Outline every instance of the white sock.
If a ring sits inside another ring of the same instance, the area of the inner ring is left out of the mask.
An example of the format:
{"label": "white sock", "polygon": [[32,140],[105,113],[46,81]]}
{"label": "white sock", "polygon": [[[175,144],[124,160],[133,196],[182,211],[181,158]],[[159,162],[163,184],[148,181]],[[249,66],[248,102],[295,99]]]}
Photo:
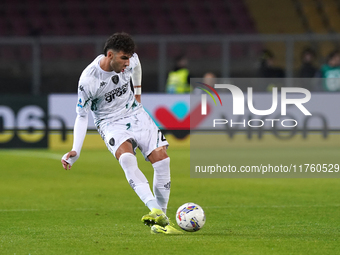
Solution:
{"label": "white sock", "polygon": [[152,193],[148,182],[146,178],[139,168],[138,167],[137,160],[135,156],[133,154],[129,153],[124,153],[119,157],[119,162],[125,173],[127,179],[131,187],[132,187],[139,197],[144,203],[145,204],[151,200],[155,200],[155,198]]}
{"label": "white sock", "polygon": [[150,211],[155,208],[158,209],[162,210],[160,206],[158,204],[156,200],[157,199],[153,199],[149,201],[146,203],[146,205],[150,210]]}
{"label": "white sock", "polygon": [[154,163],[152,165],[154,169],[153,191],[158,204],[162,209],[163,212],[166,213],[168,201],[169,201],[170,191],[170,159],[169,157],[167,158],[162,160]]}

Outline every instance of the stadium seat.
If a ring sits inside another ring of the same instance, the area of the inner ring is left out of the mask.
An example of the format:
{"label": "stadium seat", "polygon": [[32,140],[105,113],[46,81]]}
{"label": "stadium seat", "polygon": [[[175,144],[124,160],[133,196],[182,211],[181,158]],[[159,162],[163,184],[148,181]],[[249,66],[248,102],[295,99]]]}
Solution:
{"label": "stadium seat", "polygon": [[187,16],[172,16],[172,21],[174,25],[174,30],[175,28],[176,33],[183,34],[192,34],[194,30],[193,24],[191,23],[191,19]]}
{"label": "stadium seat", "polygon": [[325,61],[326,59],[326,58],[329,54],[329,53],[335,49],[337,45],[336,44],[335,42],[327,41],[323,41],[318,43],[320,55],[322,56]]}
{"label": "stadium seat", "polygon": [[[259,33],[272,34],[284,33],[291,34],[304,33],[305,29],[303,25],[301,17],[298,14],[294,6],[293,1],[283,1],[261,0],[254,1],[252,0],[244,0],[247,6],[250,13],[249,14],[254,21],[255,27]],[[269,11],[262,11],[267,10]]]}
{"label": "stadium seat", "polygon": [[209,58],[217,58],[221,57],[222,53],[222,48],[221,44],[217,43],[209,43],[205,48],[205,56],[207,56]]}
{"label": "stadium seat", "polygon": [[18,58],[22,61],[31,61],[32,59],[32,47],[29,45],[25,45],[18,47],[16,51],[16,54]]}
{"label": "stadium seat", "polygon": [[159,49],[157,44],[146,44],[140,43],[142,44],[137,43],[137,46],[136,51],[141,59],[148,59],[157,60],[158,58],[158,51]]}
{"label": "stadium seat", "polygon": [[134,24],[133,25],[134,30],[133,34],[147,35],[154,34],[154,32],[153,28],[154,28],[149,21],[143,20],[144,21],[137,22]]}
{"label": "stadium seat", "polygon": [[152,21],[152,25],[154,26],[156,34],[163,35],[169,34],[173,34],[174,29],[173,25],[169,19],[162,15],[163,16],[158,16],[156,19],[155,15],[153,18],[155,19]]}
{"label": "stadium seat", "polygon": [[8,60],[11,60],[16,59],[17,55],[15,51],[12,46],[8,46],[6,45],[1,47],[0,48],[0,54],[1,58]]}
{"label": "stadium seat", "polygon": [[331,29],[336,32],[340,32],[340,12],[339,7],[340,9],[340,3],[335,1],[336,0],[323,0],[322,2],[322,6],[329,23]]}
{"label": "stadium seat", "polygon": [[66,59],[73,60],[78,58],[82,56],[79,53],[79,45],[71,44],[69,45],[61,45],[60,48],[60,59]]}
{"label": "stadium seat", "polygon": [[[241,33],[254,31],[251,20],[243,1],[235,1],[215,0],[198,2],[193,0],[166,0],[161,2],[156,0],[146,0],[142,3],[137,0],[127,0],[118,5],[109,1],[102,1],[100,5],[90,0],[66,0],[62,1],[54,0],[50,0],[47,4],[41,0],[38,2],[33,0],[17,1],[7,1],[8,5],[0,14],[3,14],[0,19],[4,25],[9,19],[10,23],[11,32],[6,32],[7,26],[3,25],[0,29],[0,33],[4,34],[19,35],[26,35],[30,34],[39,35],[104,35],[111,34],[112,30],[119,31],[123,30],[135,34],[198,34],[231,33],[237,31]],[[235,13],[234,25],[230,26],[230,22],[224,21],[222,17],[230,16],[230,10]],[[18,19],[22,21],[12,21]],[[141,15],[144,19],[140,19]]]}
{"label": "stadium seat", "polygon": [[255,29],[254,24],[250,16],[246,7],[243,2],[244,1],[237,1],[233,2],[227,2],[229,3],[228,7],[229,11],[231,14],[236,25],[237,32],[240,33],[254,33]]}
{"label": "stadium seat", "polygon": [[244,56],[245,54],[245,46],[243,44],[233,43],[232,45],[231,43],[230,50],[230,54],[232,58],[239,58]]}
{"label": "stadium seat", "polygon": [[[118,5],[108,0],[104,0],[99,4],[91,0],[50,0],[48,4],[41,0],[27,0],[23,1],[15,0],[5,0],[6,8],[0,12],[0,35],[24,36],[29,35],[56,36],[83,36],[99,35],[106,36],[115,31],[124,31],[136,35],[170,35],[174,34],[191,35],[227,34],[238,33],[251,33],[255,31],[252,19],[243,1],[215,0],[197,2],[196,0],[167,0],[163,1],[153,0],[146,0],[142,2],[135,0],[127,0]],[[47,60],[53,60],[63,57],[71,60],[81,58],[92,58],[95,54],[93,46],[85,45],[79,45],[75,50],[74,45],[44,45],[41,49],[42,59]],[[168,46],[167,54],[172,58],[184,53],[192,59],[197,59],[207,54],[212,57],[220,57],[221,51],[220,45],[211,44],[189,45],[177,45],[173,44]],[[158,50],[156,43],[154,47],[141,46],[138,50],[147,54],[150,59],[158,59]],[[31,58],[31,52],[24,49],[19,51],[23,59]],[[238,55],[244,49],[233,49],[234,55]],[[11,51],[4,53],[10,57]],[[232,11],[236,15],[231,15]]]}
{"label": "stadium seat", "polygon": [[219,30],[219,33],[226,34],[231,34],[235,32],[236,28],[235,23],[234,25],[230,19],[230,17],[225,15],[226,16],[215,16],[215,19],[214,19],[216,26],[218,32]]}
{"label": "stadium seat", "polygon": [[1,22],[0,25],[0,36],[7,36],[8,34],[8,30],[9,30],[7,26],[7,24]]}
{"label": "stadium seat", "polygon": [[305,16],[308,22],[308,24],[312,32],[319,33],[327,33],[328,31],[325,25],[321,14],[321,10],[318,7],[316,2],[315,1],[305,0],[299,0],[302,8],[303,13]]}
{"label": "stadium seat", "polygon": [[57,47],[54,45],[42,45],[41,50],[41,56],[42,60],[52,60],[56,59],[60,56],[58,47]]}
{"label": "stadium seat", "polygon": [[174,59],[181,55],[185,54],[185,50],[183,44],[177,43],[169,43],[167,47],[167,55],[170,59]]}
{"label": "stadium seat", "polygon": [[12,32],[11,35],[14,36],[25,36],[29,35],[29,30],[26,22],[21,18],[17,17],[18,18],[12,19],[10,23],[12,28]]}
{"label": "stadium seat", "polygon": [[202,45],[198,44],[187,44],[185,48],[185,53],[189,60],[193,60],[200,59],[203,57],[204,57],[203,49]]}
{"label": "stadium seat", "polygon": [[187,5],[191,7],[188,8],[189,14],[192,19],[195,26],[196,27],[195,32],[199,34],[215,34],[216,32],[215,28],[212,24],[212,18],[208,16],[204,6],[200,5]]}

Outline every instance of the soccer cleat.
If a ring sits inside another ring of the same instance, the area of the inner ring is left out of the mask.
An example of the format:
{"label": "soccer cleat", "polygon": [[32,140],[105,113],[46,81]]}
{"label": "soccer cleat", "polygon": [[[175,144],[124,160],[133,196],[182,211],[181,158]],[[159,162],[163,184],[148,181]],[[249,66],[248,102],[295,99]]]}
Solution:
{"label": "soccer cleat", "polygon": [[182,234],[184,233],[180,231],[170,225],[163,227],[159,225],[153,225],[151,228],[151,234],[164,234],[175,235]]}
{"label": "soccer cleat", "polygon": [[169,224],[169,220],[168,218],[163,211],[159,209],[153,208],[152,211],[149,212],[149,214],[143,216],[141,220],[144,224],[150,226],[150,227],[156,224],[163,227],[167,226]]}

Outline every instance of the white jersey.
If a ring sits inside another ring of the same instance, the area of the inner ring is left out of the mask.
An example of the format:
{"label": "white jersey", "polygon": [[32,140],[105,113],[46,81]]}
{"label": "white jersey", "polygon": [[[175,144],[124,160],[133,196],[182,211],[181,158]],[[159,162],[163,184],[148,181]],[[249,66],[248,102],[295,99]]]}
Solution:
{"label": "white jersey", "polygon": [[94,120],[96,126],[99,127],[103,124],[129,116],[138,112],[143,106],[135,100],[133,86],[131,77],[134,69],[139,63],[138,55],[135,52],[130,59],[130,64],[123,72],[117,73],[115,71],[110,72],[102,70],[99,64],[104,55],[99,55],[82,73],[79,80],[78,89],[78,93],[77,114],[82,115],[88,114],[91,109]]}

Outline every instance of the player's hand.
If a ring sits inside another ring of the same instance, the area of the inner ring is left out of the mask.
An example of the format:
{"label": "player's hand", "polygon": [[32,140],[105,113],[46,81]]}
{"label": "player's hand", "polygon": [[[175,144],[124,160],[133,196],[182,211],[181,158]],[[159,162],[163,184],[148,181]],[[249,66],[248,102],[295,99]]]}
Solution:
{"label": "player's hand", "polygon": [[77,152],[75,151],[71,151],[69,152],[63,156],[63,158],[61,160],[62,165],[65,170],[70,170],[72,166],[72,164],[71,164],[68,162],[67,162],[69,159],[77,156]]}

